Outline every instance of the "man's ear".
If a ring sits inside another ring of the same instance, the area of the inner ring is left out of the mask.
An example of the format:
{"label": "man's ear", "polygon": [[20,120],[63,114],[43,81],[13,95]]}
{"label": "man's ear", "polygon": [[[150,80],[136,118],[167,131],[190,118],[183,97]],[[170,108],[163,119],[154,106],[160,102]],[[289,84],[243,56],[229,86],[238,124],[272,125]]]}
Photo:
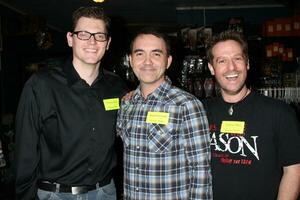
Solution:
{"label": "man's ear", "polygon": [[67,32],[66,36],[68,45],[70,47],[72,47],[73,39],[73,34],[71,32]]}
{"label": "man's ear", "polygon": [[213,66],[209,63],[208,62],[208,67],[210,71],[211,75],[215,75]]}
{"label": "man's ear", "polygon": [[129,63],[132,69],[132,65],[131,62],[132,64],[132,59],[131,54],[128,54],[128,57]]}
{"label": "man's ear", "polygon": [[250,68],[249,59],[247,62],[247,70],[251,69]]}
{"label": "man's ear", "polygon": [[167,70],[170,66],[172,62],[172,56],[170,55],[169,54],[167,64],[167,68],[166,68]]}
{"label": "man's ear", "polygon": [[106,50],[108,50],[110,46],[111,38],[110,36],[109,38],[106,46]]}

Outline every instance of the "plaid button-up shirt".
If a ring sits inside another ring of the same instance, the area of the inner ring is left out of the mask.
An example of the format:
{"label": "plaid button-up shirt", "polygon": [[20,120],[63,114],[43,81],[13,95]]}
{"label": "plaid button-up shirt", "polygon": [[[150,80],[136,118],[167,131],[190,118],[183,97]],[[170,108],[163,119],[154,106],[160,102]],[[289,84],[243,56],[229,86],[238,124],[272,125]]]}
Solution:
{"label": "plaid button-up shirt", "polygon": [[[124,146],[124,199],[129,200],[169,200],[212,199],[212,185],[210,165],[210,140],[207,117],[201,102],[190,94],[171,85],[171,82],[167,77],[165,82],[144,100],[139,87],[135,91],[130,101],[122,102],[117,121],[117,132],[122,138]],[[147,116],[149,112],[157,113],[156,117]]]}

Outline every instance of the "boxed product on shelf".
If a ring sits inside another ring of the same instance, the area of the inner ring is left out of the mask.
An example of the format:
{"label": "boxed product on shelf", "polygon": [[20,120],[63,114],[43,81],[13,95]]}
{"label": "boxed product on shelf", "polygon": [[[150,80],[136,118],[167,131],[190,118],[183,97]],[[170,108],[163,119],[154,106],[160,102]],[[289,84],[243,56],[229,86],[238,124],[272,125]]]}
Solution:
{"label": "boxed product on shelf", "polygon": [[279,42],[274,42],[270,44],[267,44],[265,47],[265,53],[267,58],[276,57],[280,58],[281,61],[293,61],[294,57],[294,50],[293,48],[289,48],[285,47],[283,43]]}
{"label": "boxed product on shelf", "polygon": [[263,25],[264,26],[263,29],[263,35],[266,36],[275,36],[275,24],[273,20],[268,20],[270,21],[266,21]]}
{"label": "boxed product on shelf", "polygon": [[300,36],[300,15],[297,15],[293,17],[292,28],[292,35],[295,36]]}
{"label": "boxed product on shelf", "polygon": [[280,37],[293,36],[300,36],[300,16],[298,15],[291,17],[280,18],[276,18],[264,22],[262,30],[263,30],[262,34],[263,36],[272,37],[276,36]]}

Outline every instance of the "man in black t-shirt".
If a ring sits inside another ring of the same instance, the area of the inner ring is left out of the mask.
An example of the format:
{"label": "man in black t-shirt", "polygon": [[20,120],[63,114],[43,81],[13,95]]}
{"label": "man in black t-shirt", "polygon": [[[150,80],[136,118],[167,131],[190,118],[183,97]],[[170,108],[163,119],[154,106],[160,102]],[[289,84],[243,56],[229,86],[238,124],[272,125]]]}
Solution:
{"label": "man in black t-shirt", "polygon": [[294,110],[284,103],[268,97],[265,97],[250,90],[245,83],[249,69],[248,50],[247,44],[243,39],[240,34],[229,31],[226,31],[212,38],[207,54],[211,74],[214,75],[221,89],[221,97],[210,100],[206,102],[211,134],[212,168],[213,182],[213,194],[215,200],[267,200],[271,199],[294,200],[298,198],[300,185],[300,128]]}

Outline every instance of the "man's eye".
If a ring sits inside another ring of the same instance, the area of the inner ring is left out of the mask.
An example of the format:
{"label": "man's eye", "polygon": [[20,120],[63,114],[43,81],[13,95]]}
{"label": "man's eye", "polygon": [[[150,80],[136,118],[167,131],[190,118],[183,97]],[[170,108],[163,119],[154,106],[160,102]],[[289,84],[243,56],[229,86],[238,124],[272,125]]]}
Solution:
{"label": "man's eye", "polygon": [[137,52],[136,54],[135,52],[135,56],[141,56],[143,54],[141,52]]}
{"label": "man's eye", "polygon": [[86,33],[83,32],[78,34],[82,37],[86,37],[90,34]]}
{"label": "man's eye", "polygon": [[102,40],[106,39],[105,35],[103,34],[96,34],[95,37],[96,35],[97,39],[101,39]]}
{"label": "man's eye", "polygon": [[243,57],[235,57],[235,60],[238,61],[242,61],[243,59]]}
{"label": "man's eye", "polygon": [[225,59],[221,59],[216,62],[219,64],[225,64],[226,62],[226,60]]}

